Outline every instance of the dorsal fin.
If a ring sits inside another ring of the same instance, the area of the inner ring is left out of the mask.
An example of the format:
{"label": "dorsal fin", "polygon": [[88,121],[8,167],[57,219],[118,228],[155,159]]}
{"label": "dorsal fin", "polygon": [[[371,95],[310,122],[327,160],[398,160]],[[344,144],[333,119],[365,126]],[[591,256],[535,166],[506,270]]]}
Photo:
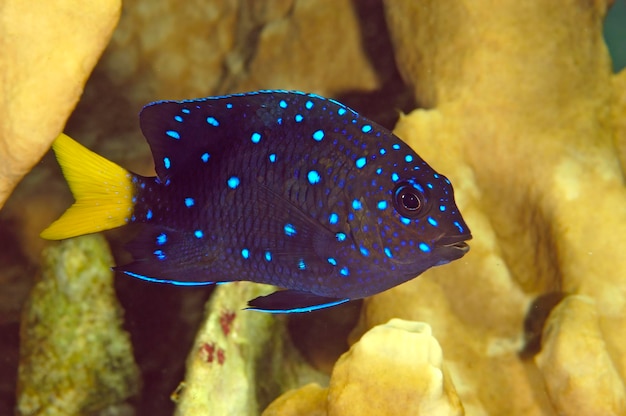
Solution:
{"label": "dorsal fin", "polygon": [[[155,169],[160,180],[164,182],[187,168],[192,158],[207,158],[214,157],[234,140],[224,140],[234,134],[229,123],[216,121],[223,118],[223,110],[208,102],[201,106],[191,102],[162,101],[147,105],[140,114],[140,126],[151,148],[155,164]],[[208,118],[212,123],[207,122]]]}
{"label": "dorsal fin", "polygon": [[279,126],[295,117],[298,122],[290,125],[291,134],[289,137],[283,132],[274,135],[273,140],[285,140],[311,133],[303,120],[313,120],[327,118],[329,113],[343,114],[354,111],[332,100],[327,100],[316,95],[293,91],[292,92],[267,90],[248,93],[180,101],[158,101],[145,106],[140,114],[140,126],[152,150],[156,170],[160,180],[165,181],[191,166],[202,157],[206,158],[217,157],[222,152],[244,142],[267,136]]}

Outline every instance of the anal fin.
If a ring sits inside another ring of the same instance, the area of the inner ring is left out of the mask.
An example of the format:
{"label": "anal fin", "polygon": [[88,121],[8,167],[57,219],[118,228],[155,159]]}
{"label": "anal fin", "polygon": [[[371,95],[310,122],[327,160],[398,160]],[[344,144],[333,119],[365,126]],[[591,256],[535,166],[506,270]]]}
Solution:
{"label": "anal fin", "polygon": [[211,272],[211,265],[215,260],[215,256],[210,246],[194,236],[191,232],[186,233],[181,231],[160,225],[142,225],[142,230],[131,242],[126,245],[126,249],[133,255],[134,262],[113,268],[115,270],[140,279],[155,282],[186,286],[205,285],[225,281]]}
{"label": "anal fin", "polygon": [[338,305],[349,301],[349,298],[337,298],[325,297],[306,292],[291,290],[281,290],[265,296],[258,297],[248,302],[248,308],[245,309],[271,313],[294,313],[309,312]]}

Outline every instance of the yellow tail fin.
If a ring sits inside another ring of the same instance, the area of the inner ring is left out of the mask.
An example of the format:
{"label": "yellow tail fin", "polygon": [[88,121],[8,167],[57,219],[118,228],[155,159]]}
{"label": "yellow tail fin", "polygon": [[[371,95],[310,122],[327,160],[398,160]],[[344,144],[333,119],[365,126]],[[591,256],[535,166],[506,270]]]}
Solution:
{"label": "yellow tail fin", "polygon": [[43,239],[58,240],[101,231],[121,226],[127,223],[131,217],[133,209],[133,196],[135,188],[132,182],[132,174],[116,164],[89,150],[78,143],[65,134],[61,134],[55,141],[52,146],[65,177],[76,201],[63,215],[40,234]]}

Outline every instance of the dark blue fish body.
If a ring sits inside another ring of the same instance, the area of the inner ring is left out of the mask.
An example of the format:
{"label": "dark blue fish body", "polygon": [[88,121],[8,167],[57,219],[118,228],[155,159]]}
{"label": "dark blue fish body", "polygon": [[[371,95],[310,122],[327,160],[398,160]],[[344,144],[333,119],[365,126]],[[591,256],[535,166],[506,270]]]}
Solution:
{"label": "dark blue fish body", "polygon": [[140,114],[141,128],[151,147],[158,177],[152,179],[132,175],[134,208],[129,222],[144,223],[142,233],[128,246],[136,261],[116,269],[137,278],[187,285],[246,280],[272,284],[287,289],[252,301],[251,308],[272,311],[305,311],[373,295],[411,279],[430,268],[462,257],[468,248],[464,241],[472,237],[456,207],[450,182],[435,171],[394,134],[337,102],[312,94],[278,91],[258,92],[185,101],[161,101],[146,106]]}

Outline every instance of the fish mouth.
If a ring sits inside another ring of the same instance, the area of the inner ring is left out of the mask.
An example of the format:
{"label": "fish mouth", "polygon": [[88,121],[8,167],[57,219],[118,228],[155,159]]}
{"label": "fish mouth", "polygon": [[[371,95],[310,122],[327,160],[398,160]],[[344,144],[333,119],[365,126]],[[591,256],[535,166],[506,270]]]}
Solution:
{"label": "fish mouth", "polygon": [[439,248],[445,248],[454,250],[460,252],[459,254],[462,256],[469,251],[469,246],[465,241],[472,239],[472,234],[462,234],[464,235],[447,236],[443,236],[436,240],[435,244]]}
{"label": "fish mouth", "polygon": [[441,250],[447,253],[445,257],[446,257],[450,260],[457,259],[463,257],[469,250],[469,245],[465,242],[472,239],[472,234],[460,234],[462,235],[442,236],[435,241],[435,245],[438,250]]}
{"label": "fish mouth", "polygon": [[453,248],[454,249],[461,251],[465,253],[469,251],[469,245],[464,241],[460,241],[462,242],[450,243],[452,244],[439,245],[439,247]]}

